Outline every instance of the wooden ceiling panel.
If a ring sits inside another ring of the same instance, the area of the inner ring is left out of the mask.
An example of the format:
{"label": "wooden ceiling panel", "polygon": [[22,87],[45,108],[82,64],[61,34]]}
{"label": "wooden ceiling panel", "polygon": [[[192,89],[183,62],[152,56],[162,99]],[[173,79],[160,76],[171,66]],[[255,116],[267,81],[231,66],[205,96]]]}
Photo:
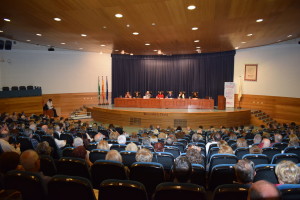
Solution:
{"label": "wooden ceiling panel", "polygon": [[[300,15],[300,0],[294,0],[208,0],[105,0],[30,0],[26,1],[10,0],[3,0],[0,10],[0,18],[10,18],[11,22],[0,21],[0,36],[23,42],[27,40],[34,44],[49,45],[56,47],[76,50],[89,51],[109,53],[120,53],[123,49],[126,53],[143,54],[156,54],[155,50],[160,50],[166,54],[175,54],[196,53],[196,47],[200,46],[202,52],[212,52],[233,50],[235,47],[246,48],[260,46],[299,37],[300,29],[299,23]],[[187,10],[188,5],[196,5],[196,10]],[[115,17],[116,12],[124,15],[119,19]],[[62,18],[61,22],[53,21],[54,17]],[[260,24],[255,21],[260,18],[265,19]],[[35,33],[42,33],[43,37],[37,37]],[[191,27],[199,27],[194,32]],[[132,32],[140,32],[135,37]],[[87,37],[82,37],[81,34],[87,34]],[[250,33],[254,35],[250,37],[246,35]],[[150,47],[144,44],[150,42]],[[194,40],[201,40],[195,44]]]}

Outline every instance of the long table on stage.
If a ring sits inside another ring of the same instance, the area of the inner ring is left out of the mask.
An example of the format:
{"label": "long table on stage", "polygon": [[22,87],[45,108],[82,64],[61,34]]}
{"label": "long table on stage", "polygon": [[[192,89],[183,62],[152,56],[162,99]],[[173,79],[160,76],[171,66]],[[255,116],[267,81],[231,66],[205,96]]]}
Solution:
{"label": "long table on stage", "polygon": [[147,108],[170,108],[189,109],[187,108],[194,109],[214,109],[214,100],[212,99],[160,99],[152,98],[148,99],[138,98],[115,98],[114,101],[114,106],[117,107],[126,107]]}

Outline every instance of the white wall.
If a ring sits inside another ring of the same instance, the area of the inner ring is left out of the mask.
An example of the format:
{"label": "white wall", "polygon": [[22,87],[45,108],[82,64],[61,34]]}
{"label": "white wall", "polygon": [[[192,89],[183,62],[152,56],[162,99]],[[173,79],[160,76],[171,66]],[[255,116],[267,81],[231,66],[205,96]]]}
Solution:
{"label": "white wall", "polygon": [[[39,49],[34,49],[26,50],[19,48],[13,46],[12,51],[0,51],[0,59],[4,58],[5,62],[0,62],[0,85],[5,86],[36,85],[42,87],[43,94],[64,93],[98,92],[97,87],[98,76],[100,76],[100,84],[101,82],[101,76],[104,76],[104,83],[106,75],[108,78],[109,91],[111,91],[111,55],[107,54],[62,50],[57,50],[53,52],[48,52],[46,47],[42,47]],[[18,46],[22,46],[19,42]]]}
{"label": "white wall", "polygon": [[[237,50],[235,57],[234,77],[234,81],[237,85],[238,89],[239,80],[239,76],[242,76],[242,85],[244,94],[263,95],[274,96],[293,97],[300,98],[300,46],[298,43],[299,39],[291,40],[287,42],[271,45],[260,47],[245,49]],[[257,81],[254,82],[250,81],[244,81],[245,64],[258,64],[258,70]]]}

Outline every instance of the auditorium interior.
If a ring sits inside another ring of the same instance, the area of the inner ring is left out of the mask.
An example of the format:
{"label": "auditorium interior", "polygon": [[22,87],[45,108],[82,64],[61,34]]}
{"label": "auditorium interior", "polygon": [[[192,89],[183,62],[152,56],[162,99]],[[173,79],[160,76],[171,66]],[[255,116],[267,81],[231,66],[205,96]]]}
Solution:
{"label": "auditorium interior", "polygon": [[[63,0],[31,1],[4,0],[0,9],[0,199],[48,200],[53,199],[84,199],[99,200],[123,198],[153,200],[166,199],[181,200],[185,198],[214,200],[223,199],[286,199],[300,199],[300,92],[299,88],[300,82],[300,1],[296,0],[130,0]],[[272,195],[266,192],[273,190]]]}

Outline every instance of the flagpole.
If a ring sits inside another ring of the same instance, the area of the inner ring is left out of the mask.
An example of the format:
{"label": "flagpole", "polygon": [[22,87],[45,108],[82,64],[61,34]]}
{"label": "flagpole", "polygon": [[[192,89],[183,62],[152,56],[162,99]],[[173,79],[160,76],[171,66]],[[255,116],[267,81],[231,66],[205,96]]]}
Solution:
{"label": "flagpole", "polygon": [[100,103],[100,85],[99,80],[100,82],[99,77],[98,75],[98,105],[102,105]]}
{"label": "flagpole", "polygon": [[239,85],[238,94],[238,98],[239,104],[238,109],[241,109],[240,102],[241,102],[242,94],[242,85],[241,76],[239,76]]}
{"label": "flagpole", "polygon": [[106,105],[109,105],[108,96],[109,95],[108,92],[108,80],[106,75],[106,103],[107,101]]}

